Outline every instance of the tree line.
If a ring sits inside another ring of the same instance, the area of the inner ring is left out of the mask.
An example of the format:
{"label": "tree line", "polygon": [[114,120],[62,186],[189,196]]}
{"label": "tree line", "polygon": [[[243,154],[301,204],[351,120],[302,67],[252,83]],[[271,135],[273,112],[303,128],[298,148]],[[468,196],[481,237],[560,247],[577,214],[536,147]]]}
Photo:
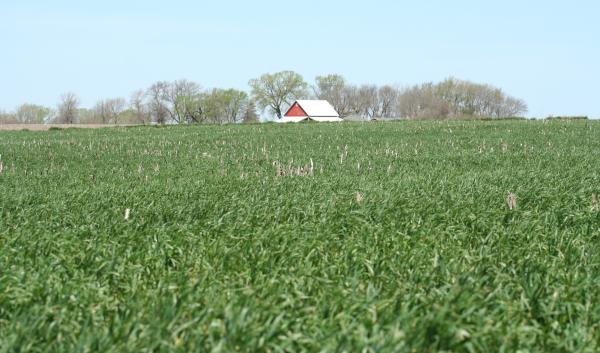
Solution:
{"label": "tree line", "polygon": [[498,118],[518,116],[527,112],[527,105],[523,100],[510,96],[495,86],[451,78],[438,83],[431,82],[409,87],[367,84],[357,85],[349,84],[342,75],[334,74],[316,77],[312,86],[299,74],[291,70],[274,73],[267,73],[249,81],[250,94],[241,90],[216,88],[203,90],[198,83],[189,80],[159,81],[147,88],[133,92],[128,99],[120,97],[99,100],[92,108],[81,108],[79,97],[73,93],[62,94],[55,109],[34,104],[23,104],[11,112],[0,112],[0,123],[93,123],[106,124],[227,123],[256,122],[260,111],[281,118],[289,106],[297,99],[324,99],[329,101],[344,119],[350,117],[367,120],[375,118],[414,119],[445,119],[470,117],[481,118]]}

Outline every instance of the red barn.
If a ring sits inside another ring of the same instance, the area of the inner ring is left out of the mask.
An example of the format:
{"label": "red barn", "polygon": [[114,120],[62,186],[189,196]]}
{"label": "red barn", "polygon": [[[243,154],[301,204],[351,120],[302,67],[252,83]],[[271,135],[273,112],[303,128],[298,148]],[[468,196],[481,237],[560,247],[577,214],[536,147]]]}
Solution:
{"label": "red barn", "polygon": [[284,122],[298,122],[307,120],[311,120],[321,122],[329,122],[342,121],[338,113],[328,101],[324,100],[296,100],[284,115],[284,117],[279,121]]}

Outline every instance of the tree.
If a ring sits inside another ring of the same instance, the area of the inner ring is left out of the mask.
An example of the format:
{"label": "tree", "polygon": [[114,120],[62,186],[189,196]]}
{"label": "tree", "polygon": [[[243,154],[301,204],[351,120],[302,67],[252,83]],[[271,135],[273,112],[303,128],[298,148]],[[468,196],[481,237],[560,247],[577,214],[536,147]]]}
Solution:
{"label": "tree", "polygon": [[313,88],[315,95],[318,99],[327,100],[335,109],[340,115],[340,117],[344,117],[350,114],[350,101],[344,94],[348,92],[346,89],[347,85],[343,76],[336,74],[332,74],[325,76],[317,76],[315,79],[315,85]]}
{"label": "tree", "polygon": [[17,122],[14,114],[8,113],[6,111],[2,110],[0,110],[0,123],[4,124],[8,124],[15,123]]}
{"label": "tree", "polygon": [[246,107],[248,103],[248,97],[247,93],[239,90],[233,89],[228,89],[224,90],[220,90],[219,99],[222,111],[222,115],[225,121],[225,122],[232,123],[240,122],[244,115]]}
{"label": "tree", "polygon": [[126,101],[122,98],[116,98],[112,99],[101,100],[97,103],[94,108],[93,113],[95,120],[102,122],[104,124],[111,123],[118,124],[120,114],[123,112],[126,106]]}
{"label": "tree", "polygon": [[308,84],[303,80],[302,76],[292,71],[284,71],[271,74],[264,74],[259,78],[250,80],[249,84],[251,88],[253,98],[260,109],[264,109],[268,108],[271,113],[275,114],[278,119],[282,119],[284,107],[291,105],[293,101],[305,95]]}
{"label": "tree", "polygon": [[82,108],[78,108],[76,111],[77,119],[77,123],[83,124],[92,123],[97,123],[95,112],[93,109]]}
{"label": "tree", "polygon": [[133,92],[130,98],[129,106],[132,113],[133,118],[133,122],[138,123],[145,124],[149,122],[149,116],[146,105],[144,102],[145,94],[144,90],[138,90]]}
{"label": "tree", "polygon": [[385,117],[390,118],[396,116],[395,108],[395,104],[398,98],[398,90],[393,87],[388,85],[384,85],[378,89],[378,100],[380,105],[379,109],[379,113],[381,117]]}
{"label": "tree", "polygon": [[256,111],[256,104],[251,99],[247,104],[245,113],[243,119],[243,123],[254,123],[259,121],[258,118]]}
{"label": "tree", "polygon": [[160,81],[155,83],[146,91],[150,101],[148,105],[152,119],[158,123],[164,123],[168,120],[178,123],[192,122],[197,120],[199,114],[195,111],[201,91],[199,84],[186,80],[179,80],[174,82]]}
{"label": "tree", "polygon": [[361,85],[357,91],[355,111],[361,115],[364,119],[370,119],[378,115],[379,111],[379,104],[377,92],[377,86],[373,85]]}
{"label": "tree", "polygon": [[112,98],[114,99],[109,99],[105,101],[106,107],[109,117],[109,121],[115,124],[119,124],[119,119],[126,106],[126,100],[123,98]]}
{"label": "tree", "polygon": [[524,100],[508,96],[505,99],[504,105],[505,107],[504,113],[504,117],[512,117],[528,112],[528,107]]}
{"label": "tree", "polygon": [[57,122],[68,124],[72,124],[76,122],[78,117],[78,109],[80,101],[76,94],[70,92],[64,94],[61,96],[57,111],[57,116],[56,118]]}
{"label": "tree", "polygon": [[480,117],[488,117],[499,118],[513,116],[527,112],[527,106],[524,101],[508,96],[500,89],[489,85],[474,83],[453,78],[449,78],[437,84],[427,83],[409,88],[400,93],[397,102],[397,110],[400,116],[407,118],[435,118]]}
{"label": "tree", "polygon": [[106,124],[108,120],[108,113],[106,110],[105,100],[102,100],[97,102],[93,109],[93,121],[99,123]]}
{"label": "tree", "polygon": [[221,89],[215,88],[201,95],[202,97],[201,103],[204,120],[215,123],[234,123],[239,122],[243,119],[247,104],[248,104],[248,96],[245,92],[234,89]]}
{"label": "tree", "polygon": [[19,106],[16,111],[14,115],[15,119],[18,123],[27,124],[40,124],[44,122],[51,117],[52,113],[52,109],[38,105],[25,103]]}
{"label": "tree", "polygon": [[169,104],[167,106],[167,110],[172,120],[178,123],[191,122],[196,121],[196,112],[194,111],[197,105],[197,101],[200,90],[200,85],[194,82],[183,79],[182,80],[174,81],[167,90],[166,100]]}
{"label": "tree", "polygon": [[176,104],[178,113],[180,117],[178,122],[194,123],[198,123],[202,122],[205,118],[205,113],[204,109],[205,99],[204,95],[201,93],[190,95],[181,95],[176,98]]}
{"label": "tree", "polygon": [[165,98],[167,96],[169,87],[169,83],[165,81],[160,81],[155,83],[148,88],[147,93],[149,100],[148,106],[151,119],[155,122],[159,124],[164,124],[166,121],[169,115],[168,103]]}

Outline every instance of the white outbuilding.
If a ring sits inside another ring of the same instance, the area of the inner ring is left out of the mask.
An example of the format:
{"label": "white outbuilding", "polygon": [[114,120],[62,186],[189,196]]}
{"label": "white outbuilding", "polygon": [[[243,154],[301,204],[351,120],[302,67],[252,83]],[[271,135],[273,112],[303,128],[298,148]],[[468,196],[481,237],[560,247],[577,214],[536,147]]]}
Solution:
{"label": "white outbuilding", "polygon": [[335,122],[344,121],[340,117],[338,113],[330,103],[326,100],[296,100],[284,115],[280,122],[299,122],[309,120],[320,122]]}

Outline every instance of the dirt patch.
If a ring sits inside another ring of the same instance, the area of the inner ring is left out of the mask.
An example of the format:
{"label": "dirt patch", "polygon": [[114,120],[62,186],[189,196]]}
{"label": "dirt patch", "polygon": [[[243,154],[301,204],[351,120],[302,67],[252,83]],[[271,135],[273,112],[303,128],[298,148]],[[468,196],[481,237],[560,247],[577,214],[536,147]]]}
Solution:
{"label": "dirt patch", "polygon": [[40,131],[44,131],[48,130],[53,127],[60,128],[103,128],[108,127],[131,126],[135,126],[131,124],[120,125],[108,124],[0,124],[0,131],[17,131],[21,130]]}

